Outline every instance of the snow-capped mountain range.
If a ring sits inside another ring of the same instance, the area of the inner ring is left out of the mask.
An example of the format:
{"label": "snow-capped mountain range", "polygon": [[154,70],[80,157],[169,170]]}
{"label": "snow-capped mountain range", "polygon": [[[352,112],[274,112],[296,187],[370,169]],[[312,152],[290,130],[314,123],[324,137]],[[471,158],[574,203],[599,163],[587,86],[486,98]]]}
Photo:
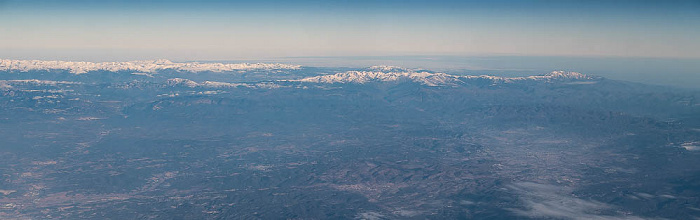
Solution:
{"label": "snow-capped mountain range", "polygon": [[[453,85],[471,79],[481,79],[493,81],[495,83],[510,83],[520,81],[542,81],[565,80],[592,80],[598,78],[575,72],[555,71],[547,74],[523,77],[504,77],[485,75],[476,76],[468,75],[461,76],[442,73],[433,73],[425,71],[415,71],[408,69],[393,67],[386,67],[378,66],[376,67],[369,67],[370,71],[348,71],[334,74],[310,77],[293,81],[316,83],[354,83],[383,82],[403,80],[408,80],[420,83],[429,86]],[[378,71],[371,71],[372,70],[380,70]]]}
{"label": "snow-capped mountain range", "polygon": [[[418,69],[412,69],[393,66],[375,66],[353,70],[328,74],[317,73],[317,75],[276,75],[278,71],[295,70],[303,69],[300,65],[258,63],[251,64],[247,63],[234,64],[189,62],[179,63],[166,60],[133,61],[125,62],[80,62],[58,61],[20,60],[0,60],[0,71],[17,72],[44,71],[58,70],[78,74],[82,74],[90,72],[125,72],[135,76],[152,78],[159,73],[170,72],[174,71],[180,73],[221,72],[243,73],[250,70],[268,71],[254,81],[272,84],[282,82],[293,82],[327,84],[357,83],[361,84],[373,82],[409,81],[429,86],[450,86],[477,81],[496,84],[528,81],[539,82],[566,81],[587,81],[600,78],[575,72],[557,71],[541,75],[518,77],[505,77],[486,75],[455,75]],[[199,83],[177,76],[166,81],[166,85],[176,85],[190,87],[229,87],[249,86],[253,84],[240,83],[205,81]],[[165,74],[160,76],[169,78],[174,75]],[[275,78],[267,78],[273,74]],[[212,80],[206,78],[202,80]]]}
{"label": "snow-capped mountain range", "polygon": [[18,71],[23,72],[39,70],[65,70],[75,74],[81,74],[93,71],[108,71],[113,72],[128,71],[140,73],[154,73],[161,70],[170,70],[186,72],[203,72],[207,71],[216,72],[223,72],[260,69],[300,69],[299,65],[256,63],[243,63],[235,64],[213,63],[186,62],[182,63],[174,62],[164,59],[140,61],[116,62],[82,62],[60,61],[22,60],[12,60],[0,59],[0,71]]}
{"label": "snow-capped mountain range", "polygon": [[429,86],[436,86],[440,85],[453,84],[457,82],[458,78],[457,76],[440,73],[418,72],[389,72],[367,71],[348,71],[334,74],[310,77],[295,81],[303,82],[320,83],[354,83],[381,82],[404,80],[416,81]]}

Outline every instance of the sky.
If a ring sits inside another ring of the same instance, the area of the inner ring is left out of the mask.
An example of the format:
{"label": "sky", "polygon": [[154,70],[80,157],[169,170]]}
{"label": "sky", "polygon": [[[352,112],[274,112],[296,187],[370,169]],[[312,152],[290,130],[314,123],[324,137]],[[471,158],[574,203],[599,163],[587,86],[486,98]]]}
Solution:
{"label": "sky", "polygon": [[700,1],[606,1],[600,0],[578,1],[509,1],[503,0],[485,1],[399,0],[380,1],[356,0],[335,1],[331,0],[181,1],[42,0],[0,0],[0,58],[19,59],[45,59],[103,61],[116,61],[163,58],[174,60],[223,60],[321,56],[407,56],[430,55],[475,56],[562,56],[667,58],[700,59],[700,5]]}

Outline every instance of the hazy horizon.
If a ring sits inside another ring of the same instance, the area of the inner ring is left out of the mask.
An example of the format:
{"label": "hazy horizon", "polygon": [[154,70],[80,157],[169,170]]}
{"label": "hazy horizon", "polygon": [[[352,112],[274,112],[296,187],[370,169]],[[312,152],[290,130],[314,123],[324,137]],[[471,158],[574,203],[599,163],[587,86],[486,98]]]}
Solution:
{"label": "hazy horizon", "polygon": [[495,55],[518,56],[601,56],[626,57],[700,58],[700,44],[696,39],[700,38],[700,3],[693,1],[656,2],[652,1],[491,1],[487,2],[471,1],[314,1],[310,0],[290,2],[274,0],[249,2],[239,1],[86,1],[80,0],[58,1],[28,1],[2,0],[0,7],[0,57],[29,59],[122,60],[165,58],[176,60],[213,60],[258,59],[274,57],[327,56],[397,56],[420,55],[484,56]]}

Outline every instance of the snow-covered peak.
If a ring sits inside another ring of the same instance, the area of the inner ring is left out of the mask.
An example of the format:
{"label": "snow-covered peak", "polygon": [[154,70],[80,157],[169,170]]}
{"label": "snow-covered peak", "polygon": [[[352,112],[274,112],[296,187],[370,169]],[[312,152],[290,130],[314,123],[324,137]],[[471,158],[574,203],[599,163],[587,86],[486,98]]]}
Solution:
{"label": "snow-covered peak", "polygon": [[15,86],[29,85],[44,86],[48,86],[67,85],[82,84],[78,82],[62,81],[41,80],[33,79],[28,79],[26,80],[0,80],[0,90],[6,90],[11,89]]}
{"label": "snow-covered peak", "polygon": [[395,66],[377,65],[379,66],[372,66],[368,68],[366,68],[370,71],[389,72],[409,72],[413,71],[411,69]]}
{"label": "snow-covered peak", "polygon": [[178,86],[195,87],[199,85],[197,82],[188,79],[178,78],[171,78],[173,79],[168,79],[165,83],[166,85],[171,86]]}
{"label": "snow-covered peak", "polygon": [[245,87],[252,87],[248,84],[244,83],[231,83],[225,82],[209,81],[205,81],[197,85],[199,85],[200,86],[214,88],[226,88]]}
{"label": "snow-covered peak", "polygon": [[0,83],[19,84],[25,84],[44,85],[48,85],[52,86],[61,85],[82,84],[80,82],[62,81],[43,80],[33,79],[28,79],[24,80],[0,80]]}
{"label": "snow-covered peak", "polygon": [[[576,72],[558,71],[554,71],[543,75],[539,78],[561,79],[593,79],[593,77],[580,73]],[[539,76],[532,76],[537,78]]]}
{"label": "snow-covered peak", "polygon": [[468,79],[486,79],[491,80],[495,82],[503,82],[507,83],[521,81],[542,81],[565,80],[589,80],[596,79],[596,77],[590,76],[576,72],[558,71],[554,71],[549,73],[541,75],[528,76],[524,77],[505,77],[486,75],[475,76],[471,75],[461,76],[461,78]]}
{"label": "snow-covered peak", "polygon": [[169,60],[165,59],[156,59],[158,60],[154,60],[153,63],[156,64],[173,64],[173,62]]}
{"label": "snow-covered peak", "polygon": [[178,78],[171,78],[166,81],[164,85],[171,86],[179,86],[193,88],[197,87],[204,88],[260,88],[271,89],[283,87],[274,83],[266,82],[255,83],[251,84],[247,83],[234,83],[224,82],[210,81],[206,81],[199,83],[188,79]]}
{"label": "snow-covered peak", "polygon": [[460,76],[441,73],[434,73],[422,71],[416,71],[399,67],[387,66],[374,66],[367,68],[375,71],[350,71],[327,75],[310,77],[294,81],[318,83],[353,83],[382,82],[404,80],[408,80],[431,86],[441,86],[454,85],[471,80],[487,80],[496,83],[511,83],[523,81],[536,81],[549,82],[563,80],[591,80],[596,78],[575,72],[557,71],[541,75],[521,77],[505,77],[486,75],[475,76],[471,75]]}
{"label": "snow-covered peak", "polygon": [[194,62],[178,63],[163,59],[154,60],[119,62],[83,62],[61,61],[22,60],[10,60],[0,59],[0,71],[18,71],[25,72],[35,70],[66,70],[72,73],[79,74],[95,71],[108,71],[112,72],[127,71],[146,73],[154,73],[163,70],[170,70],[186,72],[222,72],[263,69],[299,69],[300,65],[279,64],[257,63],[223,64],[225,63],[204,63]]}
{"label": "snow-covered peak", "polygon": [[411,71],[405,72],[391,72],[369,71],[348,71],[339,73],[305,78],[297,81],[319,83],[353,83],[382,82],[404,80],[409,80],[430,86],[452,85],[458,82],[458,79],[454,76],[442,73],[416,72]]}

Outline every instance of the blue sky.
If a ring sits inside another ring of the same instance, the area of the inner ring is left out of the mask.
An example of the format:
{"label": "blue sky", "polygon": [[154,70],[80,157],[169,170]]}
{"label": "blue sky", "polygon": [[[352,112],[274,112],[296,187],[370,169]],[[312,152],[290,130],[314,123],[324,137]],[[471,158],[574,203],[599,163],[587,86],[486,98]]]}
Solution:
{"label": "blue sky", "polygon": [[368,56],[447,55],[588,56],[690,58],[700,58],[700,2],[696,1],[497,1],[430,1],[414,0],[370,1],[366,0],[346,1],[278,1],[274,0],[248,1],[65,1],[0,0],[0,57],[21,59],[122,60],[164,58],[176,60],[221,60],[300,56]]}

